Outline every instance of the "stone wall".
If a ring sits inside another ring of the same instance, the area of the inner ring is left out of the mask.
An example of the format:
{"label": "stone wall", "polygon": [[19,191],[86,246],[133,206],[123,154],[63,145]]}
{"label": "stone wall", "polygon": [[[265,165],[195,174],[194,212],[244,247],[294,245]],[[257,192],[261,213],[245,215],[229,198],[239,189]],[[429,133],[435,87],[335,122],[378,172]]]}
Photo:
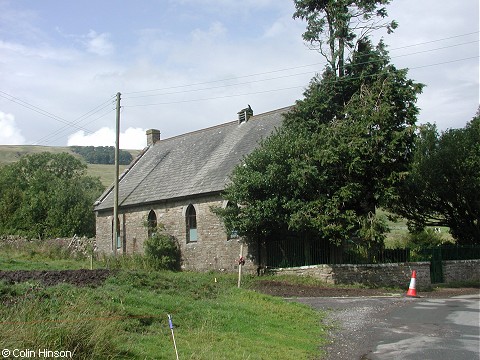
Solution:
{"label": "stone wall", "polygon": [[416,284],[420,287],[427,287],[431,285],[430,278],[430,264],[427,262],[418,262],[416,263],[371,264],[367,265],[321,265],[307,266],[295,268],[274,269],[268,270],[276,274],[287,274],[303,276],[311,276],[322,280],[330,284],[342,284],[349,285],[360,284],[370,286],[403,287],[408,286],[413,270],[416,270]]}
{"label": "stone wall", "polygon": [[[371,264],[365,265],[318,265],[293,268],[275,269],[271,269],[268,271],[277,274],[287,274],[301,276],[311,276],[322,280],[330,284],[361,284],[369,286],[408,287],[413,270],[416,270],[416,284],[417,288],[429,288],[432,284],[430,278],[430,262],[416,262],[414,263]],[[443,261],[443,265],[444,283],[463,281],[480,281],[480,260],[463,260],[459,261]]]}
{"label": "stone wall", "polygon": [[[220,218],[211,211],[212,206],[220,207],[225,206],[223,199],[218,195],[176,200],[147,206],[138,207],[126,210],[120,208],[119,213],[121,233],[123,247],[116,252],[121,253],[143,253],[143,243],[147,236],[147,229],[146,224],[148,215],[151,210],[155,212],[158,224],[164,225],[166,231],[176,239],[180,248],[182,256],[182,268],[189,270],[210,271],[225,271],[232,272],[238,269],[237,259],[239,258],[240,244],[236,239],[228,240],[226,231]],[[112,241],[113,217],[112,213],[97,213],[96,224],[96,234],[98,251],[108,254],[113,254]],[[187,243],[186,236],[186,229],[185,210],[191,204],[195,207],[196,212],[198,241]],[[244,256],[247,260],[244,268],[247,273],[257,271],[253,261],[255,254],[251,253],[245,244],[244,249]]]}
{"label": "stone wall", "polygon": [[454,261],[453,260],[449,261],[443,261],[443,267],[444,281],[447,283],[451,282],[466,281],[475,281],[480,282],[480,260],[458,260]]}
{"label": "stone wall", "polygon": [[11,247],[20,250],[31,244],[38,246],[42,246],[46,248],[59,247],[66,249],[71,254],[75,256],[77,255],[86,256],[90,255],[92,251],[96,252],[96,245],[95,238],[79,237],[75,235],[70,238],[59,238],[39,240],[40,239],[29,239],[16,235],[2,235],[0,238],[0,249],[5,246]]}

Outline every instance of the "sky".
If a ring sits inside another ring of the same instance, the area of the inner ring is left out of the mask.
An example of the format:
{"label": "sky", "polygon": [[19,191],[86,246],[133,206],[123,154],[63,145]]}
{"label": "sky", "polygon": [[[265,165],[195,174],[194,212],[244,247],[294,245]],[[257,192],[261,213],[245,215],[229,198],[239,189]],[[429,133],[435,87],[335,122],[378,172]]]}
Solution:
{"label": "sky", "polygon": [[[324,69],[325,61],[317,51],[309,49],[302,39],[306,24],[302,20],[293,20],[294,0],[147,0],[137,1],[111,0],[0,0],[0,144],[64,146],[79,145],[110,146],[115,144],[116,93],[120,93],[120,147],[124,149],[140,149],[146,146],[145,130],[153,128],[160,130],[162,139],[235,120],[238,112],[249,104],[257,114],[292,105],[301,97],[311,78]],[[440,130],[464,127],[476,113],[479,103],[479,0],[394,0],[387,7],[389,18],[398,22],[399,26],[392,35],[380,30],[375,35],[375,40],[382,38],[389,48],[392,63],[399,68],[409,68],[409,78],[426,85],[418,99],[419,123],[435,123]]]}

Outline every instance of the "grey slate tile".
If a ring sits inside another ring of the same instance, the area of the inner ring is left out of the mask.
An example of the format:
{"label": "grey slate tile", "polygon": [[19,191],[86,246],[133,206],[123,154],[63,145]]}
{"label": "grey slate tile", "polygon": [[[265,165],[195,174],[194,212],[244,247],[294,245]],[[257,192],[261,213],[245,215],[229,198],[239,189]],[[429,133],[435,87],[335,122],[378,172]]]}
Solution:
{"label": "grey slate tile", "polygon": [[[214,192],[219,192],[224,189],[235,166],[259,144],[261,140],[267,137],[280,127],[283,121],[283,115],[291,108],[288,107],[269,112],[252,116],[248,121],[240,124],[235,121],[162,140],[147,148],[138,160],[134,161],[121,178],[119,184],[119,206],[132,206],[159,201]],[[99,198],[94,207],[95,211],[109,210],[113,208],[113,186]]]}

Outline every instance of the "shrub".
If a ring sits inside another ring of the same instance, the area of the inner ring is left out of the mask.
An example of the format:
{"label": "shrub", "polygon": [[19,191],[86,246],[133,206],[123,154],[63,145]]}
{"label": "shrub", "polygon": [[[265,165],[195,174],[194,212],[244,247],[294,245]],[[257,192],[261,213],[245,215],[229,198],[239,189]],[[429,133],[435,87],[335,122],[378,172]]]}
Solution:
{"label": "shrub", "polygon": [[424,230],[406,235],[407,247],[418,248],[424,248],[433,247],[441,245],[446,242],[446,240],[441,233],[435,232],[433,229],[428,228],[424,229]]}
{"label": "shrub", "polygon": [[150,267],[156,270],[178,270],[180,266],[180,252],[176,241],[174,237],[169,235],[162,231],[161,231],[154,234],[144,242],[145,257]]}

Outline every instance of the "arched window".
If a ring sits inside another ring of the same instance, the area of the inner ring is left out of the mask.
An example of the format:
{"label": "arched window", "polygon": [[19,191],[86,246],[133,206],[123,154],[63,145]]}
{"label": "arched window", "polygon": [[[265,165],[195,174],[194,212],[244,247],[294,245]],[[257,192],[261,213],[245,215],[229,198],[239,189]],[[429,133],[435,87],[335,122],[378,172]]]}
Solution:
{"label": "arched window", "polygon": [[192,242],[196,242],[198,238],[197,233],[197,232],[196,212],[194,207],[191,203],[187,208],[185,216],[186,216],[186,239],[187,243]]}
{"label": "arched window", "polygon": [[[233,213],[238,214],[239,209],[237,204],[228,201],[225,208],[229,213]],[[239,238],[238,233],[236,229],[232,228],[232,229],[227,230],[227,240],[237,239]]]}
{"label": "arched window", "polygon": [[112,250],[115,250],[115,245],[117,250],[122,248],[122,242],[121,233],[120,220],[121,219],[117,218],[117,231],[116,233],[117,237],[116,241],[114,238],[115,236],[114,227],[114,220],[112,217],[112,227],[111,225],[112,233]]}
{"label": "arched window", "polygon": [[148,229],[148,237],[150,238],[154,236],[156,234],[157,230],[157,219],[156,214],[154,210],[150,210],[149,214],[148,215],[147,225]]}

